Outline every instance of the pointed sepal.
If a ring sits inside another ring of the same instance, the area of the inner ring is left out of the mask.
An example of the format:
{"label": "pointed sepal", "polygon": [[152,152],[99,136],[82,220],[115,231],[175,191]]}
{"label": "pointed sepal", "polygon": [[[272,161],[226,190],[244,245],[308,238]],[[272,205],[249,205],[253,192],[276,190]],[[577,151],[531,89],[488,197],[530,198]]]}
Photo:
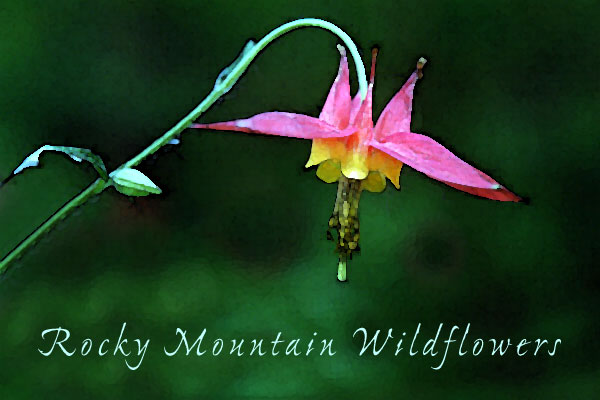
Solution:
{"label": "pointed sepal", "polygon": [[269,112],[256,115],[247,119],[242,119],[224,122],[204,124],[192,124],[191,128],[222,130],[237,131],[251,133],[299,138],[306,139],[324,138],[343,137],[351,135],[355,130],[348,128],[342,131],[326,122],[316,118],[305,115],[285,112]]}
{"label": "pointed sepal", "polygon": [[383,142],[373,140],[370,145],[386,153],[400,161],[432,178],[440,181],[460,190],[479,196],[502,201],[520,201],[519,197],[509,191],[489,176],[470,165],[456,156],[443,146],[434,140],[424,135],[408,132],[402,132],[386,136]]}

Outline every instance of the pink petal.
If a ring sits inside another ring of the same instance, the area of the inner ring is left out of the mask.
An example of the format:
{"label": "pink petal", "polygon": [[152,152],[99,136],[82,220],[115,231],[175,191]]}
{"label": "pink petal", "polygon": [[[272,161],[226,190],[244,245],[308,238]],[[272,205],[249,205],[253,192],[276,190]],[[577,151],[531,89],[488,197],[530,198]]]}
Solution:
{"label": "pink petal", "polygon": [[361,110],[361,106],[363,103],[359,93],[358,92],[352,100],[351,103],[350,120],[353,125],[354,122],[358,114]]}
{"label": "pink petal", "polygon": [[443,146],[427,136],[409,132],[400,132],[387,136],[383,142],[374,140],[369,144],[430,177],[443,182],[457,189],[479,196],[502,201],[519,201],[520,198],[507,190],[490,177],[458,158]]}
{"label": "pink petal", "polygon": [[337,75],[331,88],[324,106],[318,118],[330,124],[341,129],[348,126],[350,115],[350,106],[351,102],[348,64],[345,50],[342,46],[338,46],[341,56],[340,64]]}
{"label": "pink petal", "polygon": [[410,132],[411,115],[412,109],[413,93],[415,84],[418,78],[416,72],[413,72],[407,81],[386,106],[380,116],[374,129],[374,137],[378,140],[382,140],[386,135],[397,132]]}
{"label": "pink petal", "polygon": [[352,99],[351,106],[350,117],[351,125],[363,129],[367,129],[370,131],[373,126],[372,113],[372,95],[374,83],[376,59],[378,51],[375,47],[372,51],[372,60],[370,78],[366,97],[364,101],[361,101],[360,94],[358,94]]}
{"label": "pink petal", "polygon": [[206,124],[192,124],[190,128],[238,131],[250,133],[255,133],[308,139],[321,138],[343,137],[351,135],[354,131],[353,127],[345,130],[340,130],[324,121],[306,115],[283,112],[268,112],[259,114],[247,119],[242,119],[231,121]]}

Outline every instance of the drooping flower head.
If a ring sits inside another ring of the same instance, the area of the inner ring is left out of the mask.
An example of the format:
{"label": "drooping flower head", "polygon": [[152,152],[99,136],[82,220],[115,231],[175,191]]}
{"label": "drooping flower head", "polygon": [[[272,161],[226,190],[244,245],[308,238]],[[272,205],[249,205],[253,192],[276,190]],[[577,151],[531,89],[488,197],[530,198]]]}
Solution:
{"label": "drooping flower head", "polygon": [[405,164],[456,189],[475,195],[501,201],[520,201],[519,197],[509,191],[487,175],[466,163],[436,141],[424,135],[411,132],[410,126],[414,86],[420,77],[426,60],[422,58],[417,62],[417,67],[397,94],[390,101],[374,125],[372,114],[372,98],[377,50],[373,50],[370,80],[366,97],[363,101],[358,94],[352,99],[350,92],[348,64],[344,48],[338,45],[341,55],[339,70],[318,119],[300,114],[281,112],[262,113],[246,119],[207,124],[193,124],[194,128],[225,130],[312,139],[312,149],[306,167],[318,165],[317,176],[327,183],[338,182],[338,192],[333,214],[328,224],[337,237],[330,236],[335,242],[340,259],[338,273],[338,280],[345,280],[346,261],[358,248],[358,203],[362,189],[377,193],[385,189],[387,177],[398,189],[400,169]]}

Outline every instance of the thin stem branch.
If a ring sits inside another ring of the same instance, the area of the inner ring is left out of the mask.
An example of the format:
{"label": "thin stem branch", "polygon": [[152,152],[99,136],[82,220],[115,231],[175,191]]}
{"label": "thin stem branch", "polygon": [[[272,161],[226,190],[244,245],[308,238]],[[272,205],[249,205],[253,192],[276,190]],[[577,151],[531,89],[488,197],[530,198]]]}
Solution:
{"label": "thin stem branch", "polygon": [[366,98],[368,86],[364,65],[356,46],[350,37],[341,29],[330,22],[319,19],[310,18],[306,18],[287,23],[275,29],[261,40],[254,48],[255,53],[252,58],[272,41],[282,35],[292,30],[303,27],[317,27],[328,30],[338,36],[348,48],[354,60],[355,64],[359,88],[359,92],[363,101]]}
{"label": "thin stem branch", "polygon": [[0,261],[0,274],[2,274],[9,264],[13,261],[21,257],[24,251],[35,243],[39,238],[50,230],[56,223],[65,218],[68,214],[79,206],[84,204],[93,196],[103,191],[107,184],[107,182],[99,178],[85,189],[65,204],[41,225],[31,234],[15,247],[5,258]]}
{"label": "thin stem branch", "polygon": [[[366,96],[367,90],[367,82],[364,67],[356,46],[348,35],[334,24],[320,19],[306,18],[287,23],[273,30],[243,55],[242,59],[235,63],[230,73],[217,85],[201,103],[175,125],[138,154],[118,168],[113,173],[122,168],[132,168],[138,165],[145,159],[167,144],[185,130],[221,97],[225,94],[244,72],[261,50],[274,40],[292,30],[303,27],[318,27],[328,30],[336,35],[345,43],[354,59],[359,83],[359,91],[363,100]],[[25,250],[36,242],[39,238],[67,215],[70,211],[83,204],[94,195],[98,194],[111,185],[111,181],[106,181],[98,179],[56,212],[10,252],[7,256],[0,261],[0,274],[4,272],[10,263],[21,256]]]}

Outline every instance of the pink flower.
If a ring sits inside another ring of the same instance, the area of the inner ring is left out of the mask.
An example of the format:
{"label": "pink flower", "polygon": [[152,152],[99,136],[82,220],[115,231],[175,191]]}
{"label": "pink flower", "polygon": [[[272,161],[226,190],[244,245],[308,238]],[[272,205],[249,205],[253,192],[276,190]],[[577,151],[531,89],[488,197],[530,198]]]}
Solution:
{"label": "pink flower", "polygon": [[403,163],[430,177],[457,189],[479,196],[502,201],[520,201],[519,197],[509,191],[489,176],[466,163],[430,137],[411,132],[410,125],[414,87],[425,60],[421,58],[417,69],[387,105],[374,126],[372,118],[372,92],[377,51],[373,52],[372,69],[367,97],[363,103],[358,95],[351,99],[350,92],[348,64],[344,49],[340,48],[342,55],[338,73],[319,118],[287,112],[265,112],[246,119],[207,124],[193,124],[193,128],[237,131],[309,139],[313,140],[312,152],[306,166],[320,165],[319,177],[328,182],[335,182],[342,175],[351,179],[367,180],[365,189],[373,191],[383,190],[379,177],[368,172],[382,173],[399,188],[399,174]]}
{"label": "pink flower", "polygon": [[405,164],[456,189],[475,195],[499,201],[520,201],[519,197],[509,191],[489,176],[460,159],[439,143],[427,136],[411,132],[410,126],[414,85],[422,75],[422,68],[426,60],[420,59],[415,70],[400,90],[388,103],[374,126],[372,115],[372,96],[377,50],[373,51],[371,72],[367,95],[364,101],[357,95],[351,99],[348,66],[345,50],[339,45],[341,56],[339,69],[319,118],[287,112],[265,112],[246,119],[206,124],[194,124],[191,128],[239,131],[243,132],[292,137],[312,140],[312,149],[306,168],[318,164],[317,177],[328,183],[339,181],[337,200],[329,226],[337,231],[336,247],[340,257],[338,280],[345,280],[346,259],[358,250],[358,203],[362,189],[374,192],[384,191],[387,177],[398,189],[401,167]]}

